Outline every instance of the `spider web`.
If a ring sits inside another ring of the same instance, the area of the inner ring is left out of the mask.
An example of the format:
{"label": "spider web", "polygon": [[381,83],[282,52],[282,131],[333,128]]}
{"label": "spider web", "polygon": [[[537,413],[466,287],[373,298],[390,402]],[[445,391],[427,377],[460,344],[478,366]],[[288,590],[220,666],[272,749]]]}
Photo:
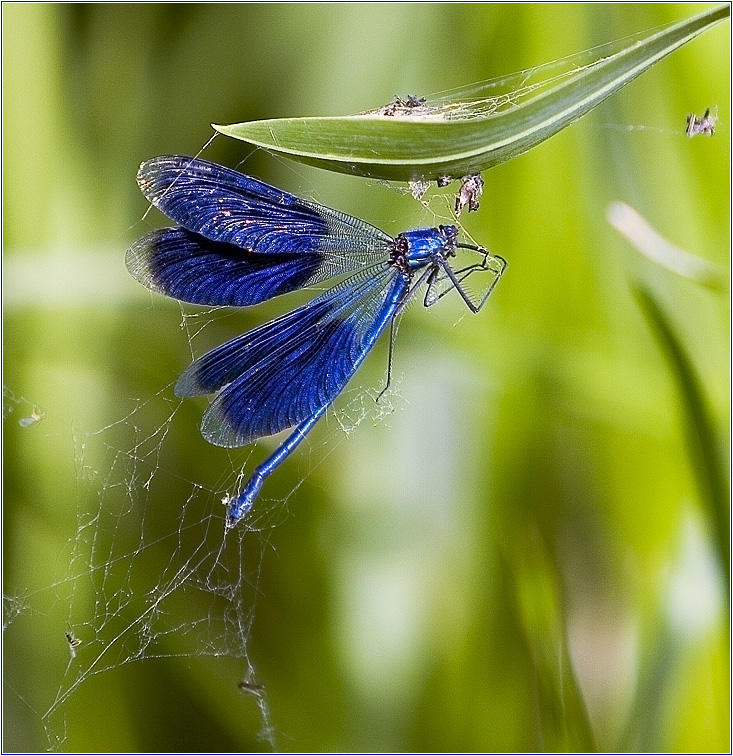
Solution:
{"label": "spider web", "polygon": [[[76,529],[56,561],[59,577],[43,588],[4,586],[3,607],[4,643],[11,643],[16,634],[32,634],[51,624],[59,629],[54,668],[43,673],[57,682],[51,699],[38,701],[31,676],[21,679],[6,673],[6,690],[40,722],[49,750],[62,751],[76,728],[74,701],[95,689],[94,680],[117,675],[125,667],[208,659],[226,698],[251,712],[242,722],[268,751],[278,747],[266,690],[250,657],[249,644],[257,604],[264,551],[272,547],[271,534],[288,513],[288,502],[304,479],[282,499],[268,499],[266,491],[249,517],[233,530],[225,529],[226,497],[237,492],[253,468],[250,458],[258,445],[242,450],[221,450],[221,468],[210,485],[189,479],[169,462],[182,402],[174,397],[171,384],[145,401],[137,402],[130,412],[115,423],[93,431],[74,429],[69,443],[77,478]],[[324,430],[302,444],[300,467],[310,474],[346,436],[367,419],[381,424],[399,405],[399,376],[377,404],[378,389],[351,389],[323,421]],[[46,412],[6,387],[4,391],[4,419],[31,432]],[[182,323],[191,351],[198,335],[216,317],[214,312],[183,312]],[[155,510],[161,501],[168,502],[164,513]]]}
{"label": "spider web", "polygon": [[[675,25],[671,23],[640,32],[515,72],[472,83],[467,85],[428,94],[423,97],[412,95],[405,102],[399,97],[397,102],[365,112],[384,114],[385,109],[396,108],[400,115],[452,120],[469,120],[516,108],[522,103],[564,80],[596,67],[614,55],[647,38],[651,32],[657,32]],[[396,114],[390,110],[389,115]]]}
{"label": "spider web", "polygon": [[[243,679],[254,679],[254,669],[248,658],[247,641],[252,620],[252,593],[257,583],[256,565],[243,552],[262,547],[242,536],[223,539],[221,506],[216,507],[215,492],[171,474],[159,464],[177,408],[161,392],[117,423],[95,432],[75,431],[73,442],[78,485],[77,528],[58,562],[62,577],[45,589],[4,596],[4,630],[30,633],[34,619],[59,617],[59,635],[65,631],[69,649],[68,661],[59,677],[57,693],[46,709],[37,709],[51,750],[63,749],[70,725],[67,721],[67,704],[92,678],[133,663],[153,659],[206,656],[240,660]],[[167,498],[164,489],[170,492],[172,518],[167,529],[151,516],[149,502]],[[274,742],[265,695],[256,697],[261,719],[260,738],[274,748]],[[169,410],[168,418],[149,432],[144,426],[155,403]],[[131,445],[122,449],[115,445],[121,433],[132,437]],[[15,691],[25,701],[24,691]]]}

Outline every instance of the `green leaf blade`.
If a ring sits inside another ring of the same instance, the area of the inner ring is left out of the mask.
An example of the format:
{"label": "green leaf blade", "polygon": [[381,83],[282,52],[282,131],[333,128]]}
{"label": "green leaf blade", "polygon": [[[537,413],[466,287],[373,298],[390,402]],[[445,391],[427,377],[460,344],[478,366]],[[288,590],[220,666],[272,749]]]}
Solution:
{"label": "green leaf blade", "polygon": [[639,283],[634,289],[637,300],[664,353],[678,392],[683,413],[685,432],[691,463],[716,546],[720,566],[728,587],[730,584],[730,515],[729,508],[730,500],[729,485],[719,455],[716,431],[701,383],[690,357],[669,318],[650,291]]}
{"label": "green leaf blade", "polygon": [[564,129],[675,50],[730,16],[730,5],[723,5],[654,33],[591,65],[583,67],[540,94],[516,106],[485,115],[452,119],[439,114],[391,117],[371,113],[353,116],[272,119],[214,126],[217,131],[304,163],[333,171],[377,179],[401,181],[434,180],[444,176],[458,177],[483,171],[520,155]]}

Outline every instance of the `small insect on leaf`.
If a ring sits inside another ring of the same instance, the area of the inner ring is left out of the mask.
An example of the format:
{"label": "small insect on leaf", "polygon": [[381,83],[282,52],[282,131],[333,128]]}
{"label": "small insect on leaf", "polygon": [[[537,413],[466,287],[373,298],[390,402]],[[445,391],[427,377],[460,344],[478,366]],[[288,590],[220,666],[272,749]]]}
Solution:
{"label": "small insect on leaf", "polygon": [[408,182],[409,187],[413,198],[417,200],[421,200],[429,188],[430,186],[430,181],[417,180]]}
{"label": "small insect on leaf", "polygon": [[415,95],[408,95],[406,99],[397,96],[388,104],[374,109],[363,112],[362,115],[380,115],[390,117],[420,116],[431,115],[440,112],[440,109],[433,106],[427,105],[425,97],[419,97]]}

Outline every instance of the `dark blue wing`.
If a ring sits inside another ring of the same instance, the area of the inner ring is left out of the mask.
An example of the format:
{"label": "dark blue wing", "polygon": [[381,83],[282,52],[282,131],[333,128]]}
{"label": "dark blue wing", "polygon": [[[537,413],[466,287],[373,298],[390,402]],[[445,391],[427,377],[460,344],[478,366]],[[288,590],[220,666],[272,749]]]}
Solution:
{"label": "dark blue wing", "polygon": [[391,319],[408,290],[407,278],[385,264],[360,272],[320,295],[306,305],[220,346],[192,363],[177,381],[175,392],[182,397],[221,390],[204,415],[202,422],[202,435],[214,445],[230,447],[245,445],[260,437],[270,435],[300,423],[320,408],[331,403],[341,391]]}
{"label": "dark blue wing", "polygon": [[278,295],[315,283],[322,271],[322,261],[319,256],[294,253],[266,254],[248,254],[233,244],[212,241],[198,234],[179,227],[158,229],[137,240],[128,251],[126,261],[128,269],[132,276],[150,289],[185,302],[207,305],[238,306],[253,305]]}
{"label": "dark blue wing", "polygon": [[[254,304],[272,296],[315,283],[387,258],[391,239],[386,233],[356,218],[295,196],[233,170],[201,160],[182,156],[163,156],[144,162],[137,173],[139,186],[150,202],[182,227],[148,235],[132,246],[127,255],[128,268],[134,277],[149,288],[195,303],[213,305]],[[270,265],[275,279],[269,292],[261,285]],[[249,274],[255,276],[251,292],[249,288]],[[198,275],[202,280],[199,287],[194,280]]]}

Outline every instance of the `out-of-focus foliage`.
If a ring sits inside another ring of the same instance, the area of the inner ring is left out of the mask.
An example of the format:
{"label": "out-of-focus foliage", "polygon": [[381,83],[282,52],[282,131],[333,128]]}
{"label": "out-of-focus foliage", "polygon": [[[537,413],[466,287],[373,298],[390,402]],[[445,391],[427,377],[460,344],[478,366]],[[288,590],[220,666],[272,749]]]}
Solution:
{"label": "out-of-focus foliage", "polygon": [[[607,205],[627,201],[676,246],[729,268],[730,29],[724,24],[679,50],[583,120],[522,157],[489,171],[480,211],[460,219],[471,236],[510,263],[486,308],[475,318],[449,296],[428,311],[414,306],[401,321],[394,358],[398,410],[383,422],[364,422],[346,438],[332,417],[313,432],[314,454],[288,461],[264,496],[289,495],[278,527],[245,537],[247,573],[259,575],[249,649],[283,751],[584,751],[589,750],[728,751],[728,589],[719,562],[721,522],[711,523],[674,365],[633,295],[637,282],[652,294],[695,372],[713,433],[705,453],[728,457],[728,299],[663,270],[633,251],[605,222]],[[4,424],[4,595],[12,620],[4,634],[5,751],[46,749],[45,723],[69,658],[64,634],[69,602],[69,548],[96,486],[111,470],[110,451],[135,448],[111,427],[98,447],[88,432],[115,424],[174,380],[192,356],[177,304],[141,290],[124,269],[124,248],[159,219],[139,220],[147,207],[133,180],[140,161],[161,153],[194,154],[210,136],[210,123],[367,110],[400,95],[430,93],[529,67],[699,12],[698,4],[3,4],[4,185],[4,385],[46,412],[42,420],[21,428],[18,402]],[[61,711],[63,750],[235,751],[260,749],[255,699],[236,690],[238,660],[176,657],[178,637],[169,637],[167,658],[143,661],[87,678]],[[219,136],[203,156],[244,171],[377,224],[390,233],[446,220],[451,197],[431,199],[429,209],[384,184],[291,165]],[[214,488],[228,454],[203,442],[197,428],[201,407],[191,400],[175,416],[156,463],[183,483],[145,501],[147,522],[170,534],[193,484]],[[197,353],[284,310],[278,301],[214,321],[193,344]],[[720,120],[713,138],[685,136],[685,118],[715,105]],[[353,388],[381,386],[388,355],[383,344],[359,373]],[[120,428],[127,432],[157,421],[142,407]],[[104,610],[113,608],[117,576],[110,569]],[[33,601],[39,587],[55,598],[41,610]],[[73,588],[95,609],[91,583]],[[99,529],[97,547],[123,533]]]}

